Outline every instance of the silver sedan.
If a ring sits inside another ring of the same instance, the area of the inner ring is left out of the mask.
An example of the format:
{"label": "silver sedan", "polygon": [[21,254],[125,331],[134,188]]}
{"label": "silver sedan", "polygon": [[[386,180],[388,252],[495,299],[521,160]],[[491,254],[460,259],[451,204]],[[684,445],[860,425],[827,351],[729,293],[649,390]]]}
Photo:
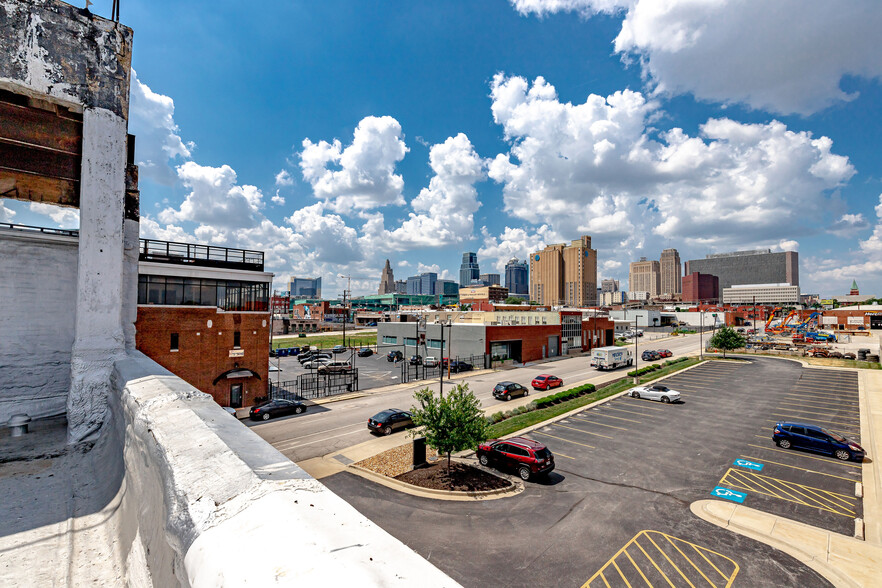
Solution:
{"label": "silver sedan", "polygon": [[664,403],[670,403],[680,400],[681,396],[679,392],[660,384],[654,384],[650,385],[632,388],[628,394],[634,398],[647,398],[645,399],[660,401]]}

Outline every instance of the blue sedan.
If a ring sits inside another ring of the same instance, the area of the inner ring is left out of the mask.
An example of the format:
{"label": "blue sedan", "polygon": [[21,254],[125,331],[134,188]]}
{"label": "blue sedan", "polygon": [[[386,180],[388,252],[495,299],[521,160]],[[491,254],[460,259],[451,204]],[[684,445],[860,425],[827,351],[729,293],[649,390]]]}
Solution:
{"label": "blue sedan", "polygon": [[778,421],[775,426],[772,439],[782,449],[799,448],[831,455],[843,461],[852,460],[860,462],[865,456],[865,450],[857,443],[837,433],[815,425],[793,422]]}

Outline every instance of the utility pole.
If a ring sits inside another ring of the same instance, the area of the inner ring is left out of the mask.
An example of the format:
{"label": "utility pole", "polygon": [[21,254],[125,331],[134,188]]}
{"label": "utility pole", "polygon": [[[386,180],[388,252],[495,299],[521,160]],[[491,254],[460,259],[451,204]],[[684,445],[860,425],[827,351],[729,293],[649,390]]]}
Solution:
{"label": "utility pole", "polygon": [[638,372],[638,321],[637,316],[635,310],[635,327],[634,334],[635,346],[634,363],[635,369],[634,384],[636,385],[640,383]]}

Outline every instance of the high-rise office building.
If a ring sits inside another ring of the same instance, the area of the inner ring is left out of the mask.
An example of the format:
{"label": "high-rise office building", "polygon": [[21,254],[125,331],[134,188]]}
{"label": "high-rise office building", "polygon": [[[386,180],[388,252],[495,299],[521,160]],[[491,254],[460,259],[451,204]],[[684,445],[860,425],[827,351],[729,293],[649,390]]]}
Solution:
{"label": "high-rise office building", "polygon": [[520,262],[517,258],[513,258],[505,265],[505,287],[508,288],[510,295],[527,295],[529,292],[529,270],[526,262]]}
{"label": "high-rise office building", "polygon": [[609,293],[616,292],[620,291],[620,284],[619,280],[611,279],[603,279],[601,282],[601,293]]}
{"label": "high-rise office building", "polygon": [[321,298],[321,277],[317,278],[298,278],[291,276],[289,282],[289,293],[292,298],[312,298],[314,299]]}
{"label": "high-rise office building", "polygon": [[629,292],[647,292],[650,298],[654,298],[658,296],[660,292],[660,265],[658,261],[652,260],[648,260],[642,256],[639,261],[630,263],[629,274]]}
{"label": "high-rise office building", "polygon": [[591,236],[584,236],[568,244],[556,244],[547,246],[544,250],[532,253],[530,257],[530,298],[540,304],[555,305],[564,305],[580,307],[596,305],[597,293],[597,251],[591,248]]}
{"label": "high-rise office building", "polygon": [[661,254],[660,259],[660,294],[667,296],[671,296],[681,293],[681,285],[682,267],[678,251],[675,249],[664,249]]}
{"label": "high-rise office building", "polygon": [[401,294],[407,294],[407,280],[397,280],[394,282],[395,286],[394,293]]}
{"label": "high-rise office building", "polygon": [[389,260],[386,259],[385,265],[382,271],[380,284],[378,292],[379,295],[390,293],[395,293],[395,284],[394,275]]}
{"label": "high-rise office building", "polygon": [[473,252],[465,252],[462,256],[462,261],[460,269],[459,282],[461,287],[465,287],[471,285],[473,280],[478,280],[480,275],[480,270],[477,261],[477,255]]}
{"label": "high-rise office building", "polygon": [[435,283],[435,294],[449,296],[454,295],[458,295],[459,291],[459,287],[458,283],[452,280],[437,280]]}
{"label": "high-rise office building", "polygon": [[740,251],[707,255],[705,259],[691,260],[686,261],[685,274],[697,272],[718,276],[720,290],[734,285],[753,284],[784,283],[799,286],[798,251],[773,252],[769,249],[752,251]]}
{"label": "high-rise office building", "polygon": [[500,274],[492,273],[479,274],[479,280],[483,285],[488,286],[501,286]]}
{"label": "high-rise office building", "polygon": [[437,294],[435,286],[437,281],[437,273],[431,272],[427,272],[420,274],[420,294],[427,295],[433,295]]}

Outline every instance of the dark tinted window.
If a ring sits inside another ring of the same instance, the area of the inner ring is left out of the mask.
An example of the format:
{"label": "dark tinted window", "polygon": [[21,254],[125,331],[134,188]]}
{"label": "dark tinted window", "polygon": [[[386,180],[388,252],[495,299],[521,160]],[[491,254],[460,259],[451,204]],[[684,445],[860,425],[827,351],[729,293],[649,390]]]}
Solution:
{"label": "dark tinted window", "polygon": [[844,437],[835,432],[824,429],[822,430],[833,439],[838,442],[843,443],[847,442],[847,439]]}
{"label": "dark tinted window", "polygon": [[391,415],[395,414],[394,411],[384,411],[382,412],[377,414],[372,418],[375,420],[380,421],[385,420],[391,416]]}
{"label": "dark tinted window", "polygon": [[175,351],[179,350],[179,333],[170,333],[170,350]]}
{"label": "dark tinted window", "polygon": [[511,445],[510,453],[519,456],[525,457],[529,457],[529,453],[527,449],[516,445]]}
{"label": "dark tinted window", "polygon": [[497,443],[494,447],[494,449],[501,452],[510,453],[511,445],[510,445],[506,443]]}
{"label": "dark tinted window", "polygon": [[790,425],[788,428],[789,432],[793,433],[794,434],[805,435],[805,430],[803,426]]}
{"label": "dark tinted window", "polygon": [[233,341],[233,346],[237,348],[241,346],[241,334],[238,330],[234,332]]}
{"label": "dark tinted window", "polygon": [[807,428],[806,431],[807,436],[814,438],[823,440],[827,440],[827,435],[818,430],[811,429]]}
{"label": "dark tinted window", "polygon": [[546,448],[540,449],[534,449],[533,452],[536,458],[541,460],[546,459],[551,456],[551,452]]}

